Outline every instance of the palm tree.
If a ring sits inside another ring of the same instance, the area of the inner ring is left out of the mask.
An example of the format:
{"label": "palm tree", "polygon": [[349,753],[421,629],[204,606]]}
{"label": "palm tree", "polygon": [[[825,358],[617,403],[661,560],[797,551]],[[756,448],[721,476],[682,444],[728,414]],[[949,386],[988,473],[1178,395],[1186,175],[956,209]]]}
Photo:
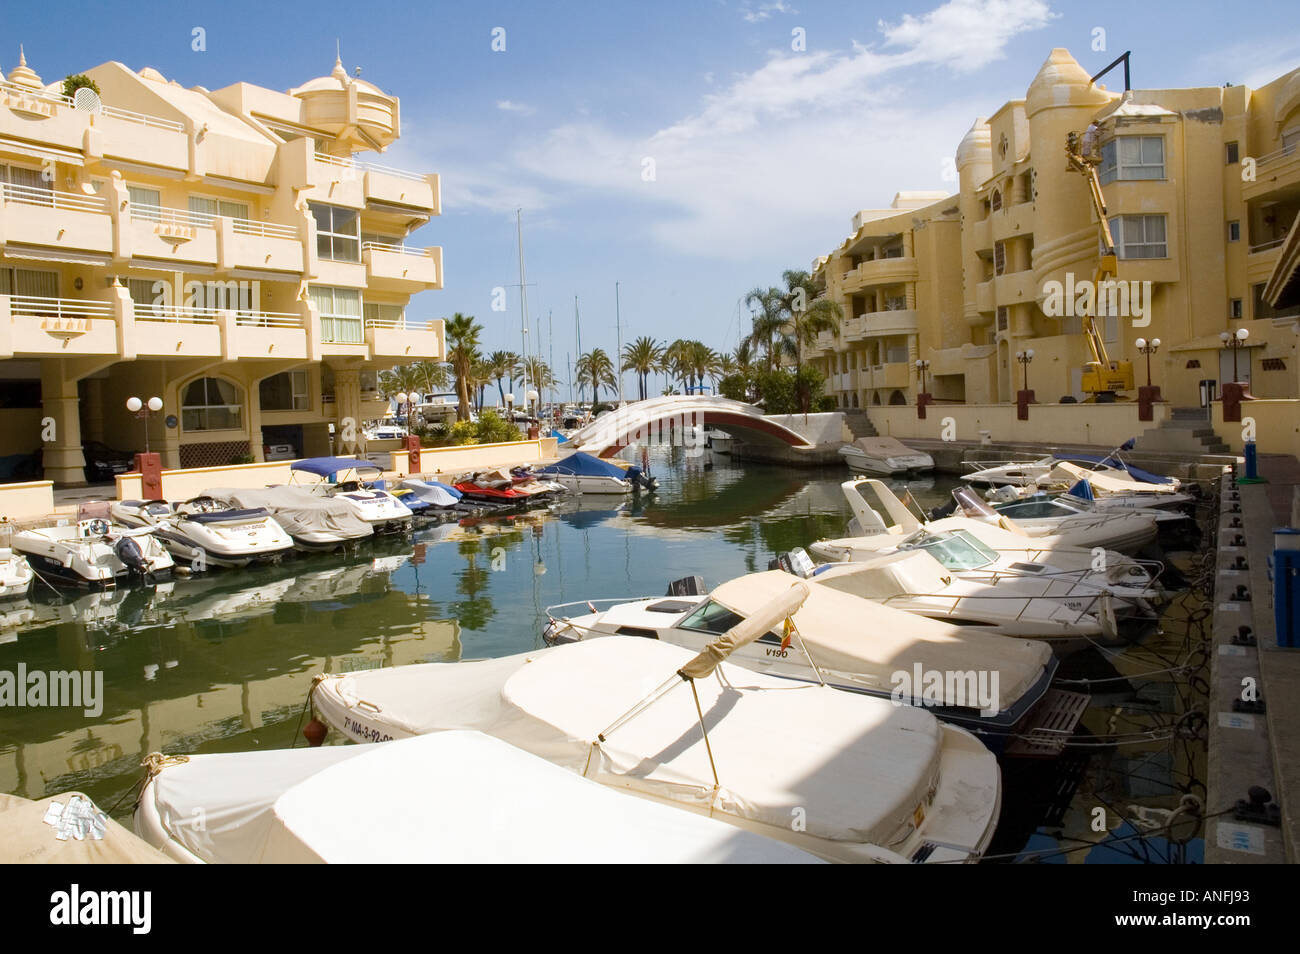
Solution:
{"label": "palm tree", "polygon": [[691,341],[687,357],[687,366],[694,382],[696,390],[702,390],[706,378],[713,377],[715,381],[719,366],[719,356],[702,342],[696,341]]}
{"label": "palm tree", "polygon": [[[782,335],[782,349],[794,358],[797,379],[802,367],[802,348],[813,343],[821,332],[830,331],[838,336],[840,322],[843,317],[843,310],[839,304],[828,296],[818,297],[821,291],[808,272],[800,270],[786,270],[783,275],[787,290],[782,300],[782,309],[788,320]],[[799,384],[799,400],[802,411],[807,414],[811,397],[804,386]]]}
{"label": "palm tree", "polygon": [[421,393],[427,394],[446,390],[451,383],[451,372],[446,362],[437,362],[430,360],[422,360],[410,366],[418,377]]}
{"label": "palm tree", "polygon": [[548,363],[536,356],[531,356],[523,362],[527,380],[531,383],[533,388],[539,392],[539,401],[542,390],[556,386],[556,379]]}
{"label": "palm tree", "polygon": [[[388,400],[392,400],[402,393],[408,394],[410,403],[418,403],[418,393],[422,378],[416,366],[412,365],[400,365],[380,372],[378,380],[380,393]],[[405,414],[406,408],[399,408],[399,413]],[[408,420],[408,427],[412,423]]]}
{"label": "palm tree", "polygon": [[754,347],[762,350],[765,354],[768,371],[774,368],[778,349],[777,338],[788,321],[784,305],[785,292],[775,286],[766,289],[755,287],[744,297],[745,304],[751,310],[752,330],[749,339]]}
{"label": "palm tree", "polygon": [[498,387],[500,406],[505,407],[505,392],[502,386],[502,379],[510,377],[511,388],[513,391],[513,375],[519,362],[517,354],[507,351],[494,351],[487,360],[491,370],[491,374]]}
{"label": "palm tree", "polygon": [[466,316],[458,312],[445,322],[445,335],[449,344],[448,355],[455,376],[458,401],[457,422],[466,421],[471,418],[470,397],[470,379],[473,363],[478,354],[479,335],[482,329],[472,316]]}
{"label": "palm tree", "polygon": [[622,370],[634,372],[638,377],[640,399],[644,400],[648,397],[647,382],[648,375],[660,367],[665,349],[652,338],[643,336],[624,347],[622,358]]}
{"label": "palm tree", "polygon": [[[686,365],[690,349],[690,342],[684,339],[676,339],[665,347],[661,360],[660,369],[665,375],[666,383],[671,380],[680,380],[685,387],[687,379]],[[664,393],[674,393],[669,390]]]}
{"label": "palm tree", "polygon": [[492,368],[488,359],[476,354],[470,368],[469,379],[470,389],[476,394],[476,407],[478,412],[482,413],[484,402],[484,392],[487,386],[492,380]]}
{"label": "palm tree", "polygon": [[613,363],[605,351],[599,348],[595,348],[579,357],[577,364],[578,380],[579,384],[589,384],[593,392],[593,407],[598,401],[598,391],[601,386],[612,390],[616,385]]}

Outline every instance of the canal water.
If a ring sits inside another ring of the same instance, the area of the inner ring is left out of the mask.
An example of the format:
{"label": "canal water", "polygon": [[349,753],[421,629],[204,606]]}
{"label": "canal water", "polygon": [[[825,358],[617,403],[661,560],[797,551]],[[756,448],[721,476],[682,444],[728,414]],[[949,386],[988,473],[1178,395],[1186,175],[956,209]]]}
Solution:
{"label": "canal water", "polygon": [[[177,754],[285,748],[297,743],[304,700],[314,674],[425,662],[451,662],[500,656],[540,647],[546,606],[575,600],[664,594],[670,580],[698,574],[708,586],[766,567],[774,554],[842,533],[850,514],[839,485],[848,475],[843,468],[808,470],[739,463],[717,455],[689,458],[677,447],[651,462],[660,487],[656,495],[625,500],[588,495],[544,511],[429,527],[404,540],[378,541],[347,561],[336,555],[291,559],[274,568],[220,571],[144,589],[98,594],[56,593],[38,582],[30,600],[0,604],[0,671],[94,670],[103,673],[102,711],[90,714],[71,708],[7,708],[0,711],[0,790],[32,798],[80,789],[119,818],[127,818],[142,759],[153,751]],[[1069,843],[1070,828],[1087,838],[1086,803],[1078,799],[1095,759],[1068,765],[1064,784],[1057,769],[1035,765],[1020,785],[1023,797],[1008,799],[996,849],[1007,852]],[[906,485],[925,509],[947,501],[955,479],[940,477]],[[1181,771],[1165,755],[1133,753],[1149,776]],[[1168,784],[1145,791],[1153,805],[1177,804]],[[1157,693],[1155,708],[1178,707],[1177,700]],[[1103,675],[1125,668],[1110,660]]]}

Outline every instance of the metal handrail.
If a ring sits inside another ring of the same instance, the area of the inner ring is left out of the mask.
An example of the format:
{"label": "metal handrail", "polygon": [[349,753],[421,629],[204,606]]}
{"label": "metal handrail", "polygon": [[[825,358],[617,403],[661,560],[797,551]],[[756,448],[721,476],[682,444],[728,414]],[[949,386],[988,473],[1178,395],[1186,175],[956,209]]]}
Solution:
{"label": "metal handrail", "polygon": [[296,227],[273,223],[262,222],[240,218],[232,218],[234,233],[256,235],[263,237],[285,238],[295,240],[300,236]]}
{"label": "metal handrail", "polygon": [[187,227],[214,228],[217,216],[211,214],[140,203],[131,203],[130,208],[131,219],[170,225],[182,225]]}
{"label": "metal handrail", "polygon": [[373,171],[421,182],[425,181],[425,176],[421,174],[379,165],[350,157],[342,157],[316,152],[315,157],[317,161],[340,167],[365,171]]}
{"label": "metal handrail", "polygon": [[291,313],[255,312],[249,311],[236,311],[236,324],[243,326],[302,328],[301,316]]}
{"label": "metal handrail", "polygon": [[204,308],[192,306],[163,305],[159,304],[136,302],[134,306],[134,317],[138,321],[179,322],[209,324],[215,323],[220,313],[219,309]]}
{"label": "metal handrail", "polygon": [[[100,114],[151,127],[161,128],[184,133],[185,127],[182,122],[157,117],[117,107],[101,104],[99,110]],[[10,93],[42,100],[75,109],[75,102],[72,97],[42,89],[31,89],[7,82],[0,82],[0,90]]]}
{"label": "metal handrail", "polygon": [[1283,147],[1271,153],[1256,158],[1256,169],[1267,164],[1295,153],[1300,143],[1292,143],[1291,145]]}
{"label": "metal handrail", "polygon": [[0,189],[5,201],[58,209],[95,212],[107,212],[107,204],[104,197],[64,192],[10,183],[0,183]]}
{"label": "metal handrail", "polygon": [[418,247],[375,242],[362,242],[362,250],[372,249],[387,252],[423,257],[433,257],[429,255],[430,249]]}

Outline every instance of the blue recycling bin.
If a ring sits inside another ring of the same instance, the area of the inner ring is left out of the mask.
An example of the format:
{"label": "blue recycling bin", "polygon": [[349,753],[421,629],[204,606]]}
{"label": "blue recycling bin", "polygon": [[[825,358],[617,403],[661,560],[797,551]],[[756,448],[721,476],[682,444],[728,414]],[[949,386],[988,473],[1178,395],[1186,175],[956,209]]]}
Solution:
{"label": "blue recycling bin", "polygon": [[1300,530],[1292,528],[1276,528],[1274,532],[1274,548],[1272,560],[1276,638],[1279,647],[1300,648]]}

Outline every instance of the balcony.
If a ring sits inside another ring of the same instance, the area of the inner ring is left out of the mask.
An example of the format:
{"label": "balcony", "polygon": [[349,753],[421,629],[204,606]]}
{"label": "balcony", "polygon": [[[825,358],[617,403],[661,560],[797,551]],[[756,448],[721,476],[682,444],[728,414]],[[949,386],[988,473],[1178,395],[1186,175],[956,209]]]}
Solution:
{"label": "balcony", "polygon": [[865,379],[863,386],[869,388],[881,388],[906,389],[909,385],[914,369],[911,365],[905,362],[892,362],[874,366],[870,369],[869,376],[864,372]]}
{"label": "balcony", "polygon": [[994,296],[998,305],[1009,305],[1034,301],[1036,289],[1033,270],[1027,270],[1017,272],[1008,272],[994,278]]}
{"label": "balcony", "polygon": [[848,342],[861,340],[865,335],[865,316],[853,316],[844,319],[841,325],[841,334],[843,341]]}
{"label": "balcony", "polygon": [[833,332],[829,331],[824,331],[819,333],[814,341],[809,347],[809,352],[810,356],[817,356],[831,353],[834,349],[835,345],[835,336]]}
{"label": "balcony", "polygon": [[365,338],[373,357],[399,357],[405,360],[444,360],[446,356],[444,333],[444,323],[440,320],[430,320],[425,323],[402,319],[365,319]]}
{"label": "balcony", "polygon": [[442,247],[416,248],[372,242],[365,242],[362,247],[362,258],[366,268],[366,282],[368,287],[381,290],[412,293],[427,289],[437,289],[442,287]]}
{"label": "balcony", "polygon": [[1267,282],[1272,275],[1286,238],[1281,238],[1250,247],[1246,261],[1246,279],[1249,284]]}
{"label": "balcony", "polygon": [[992,279],[975,285],[975,307],[979,313],[991,313],[995,312],[994,284]]}
{"label": "balcony", "polygon": [[1255,176],[1254,182],[1242,182],[1242,198],[1247,201],[1295,194],[1300,186],[1300,147],[1294,144],[1288,148],[1283,148],[1256,159]]}
{"label": "balcony", "polygon": [[893,284],[917,280],[918,274],[916,258],[908,256],[878,259],[862,262],[857,267],[846,272],[843,279],[843,290],[848,293],[856,292],[868,287],[883,284]]}
{"label": "balcony", "polygon": [[831,375],[827,382],[827,386],[836,391],[852,391],[857,389],[859,376],[857,370],[850,370],[835,375]]}
{"label": "balcony", "polygon": [[215,224],[218,235],[218,268],[222,271],[242,270],[247,271],[292,273],[296,277],[304,271],[304,250],[299,228],[294,226],[236,218],[218,218]]}
{"label": "balcony", "polygon": [[216,309],[182,305],[170,305],[136,302],[131,309],[138,334],[134,337],[137,356],[163,357],[192,356],[220,356],[224,354],[222,329],[217,322],[221,313]]}
{"label": "balcony", "polygon": [[917,315],[916,311],[911,309],[898,309],[865,313],[859,317],[863,327],[863,337],[880,337],[894,335],[916,334],[918,330]]}
{"label": "balcony", "polygon": [[356,207],[370,206],[377,211],[391,210],[408,216],[413,212],[426,216],[440,214],[440,178],[435,174],[426,175],[387,167],[348,157],[334,156],[318,152],[313,154],[312,180],[323,191],[310,197],[335,204]]}
{"label": "balcony", "polygon": [[1005,206],[998,212],[993,213],[986,221],[991,223],[991,237],[993,241],[1005,240],[1033,233],[1034,219],[1034,204],[1030,202],[1023,202],[1013,205]]}
{"label": "balcony", "polygon": [[993,240],[991,236],[991,218],[986,218],[973,223],[971,230],[973,247],[977,252],[984,251],[992,252]]}
{"label": "balcony", "polygon": [[49,355],[64,357],[118,353],[118,328],[112,301],[50,298],[26,296],[0,296],[0,357],[9,358],[16,354]]}
{"label": "balcony", "polygon": [[3,198],[3,242],[110,256],[113,248],[113,227],[107,203],[101,196],[56,191],[11,184],[0,185],[0,194]]}
{"label": "balcony", "polygon": [[123,224],[122,254],[184,269],[184,263],[206,264],[215,267],[218,262],[216,216],[184,210],[143,204],[131,204],[129,220]]}

